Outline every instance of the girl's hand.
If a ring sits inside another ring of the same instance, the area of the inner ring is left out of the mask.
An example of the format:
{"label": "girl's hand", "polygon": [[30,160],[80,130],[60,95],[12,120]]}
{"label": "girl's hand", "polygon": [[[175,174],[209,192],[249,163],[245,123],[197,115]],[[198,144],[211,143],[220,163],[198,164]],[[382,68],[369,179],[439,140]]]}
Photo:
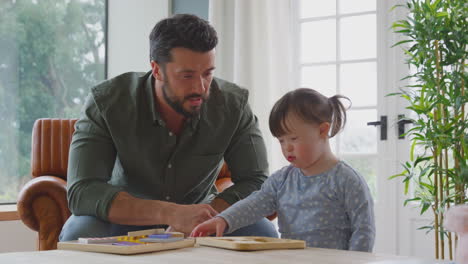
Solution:
{"label": "girl's hand", "polygon": [[194,228],[190,235],[191,237],[195,237],[208,236],[214,233],[216,233],[217,238],[218,237],[223,235],[223,233],[227,226],[227,223],[223,218],[219,217],[215,217],[211,219],[204,222],[200,224]]}

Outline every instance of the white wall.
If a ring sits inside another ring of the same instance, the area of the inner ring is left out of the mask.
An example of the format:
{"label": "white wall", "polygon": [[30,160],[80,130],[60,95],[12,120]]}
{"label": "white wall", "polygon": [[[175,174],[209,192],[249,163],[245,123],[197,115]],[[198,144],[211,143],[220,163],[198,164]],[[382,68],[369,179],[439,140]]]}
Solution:
{"label": "white wall", "polygon": [[[108,55],[108,74],[109,78],[128,71],[147,71],[150,69],[149,58],[149,42],[148,37],[151,30],[157,21],[168,16],[170,8],[170,0],[109,0]],[[0,221],[0,252],[26,251],[36,250],[37,233],[31,230],[20,221]]]}

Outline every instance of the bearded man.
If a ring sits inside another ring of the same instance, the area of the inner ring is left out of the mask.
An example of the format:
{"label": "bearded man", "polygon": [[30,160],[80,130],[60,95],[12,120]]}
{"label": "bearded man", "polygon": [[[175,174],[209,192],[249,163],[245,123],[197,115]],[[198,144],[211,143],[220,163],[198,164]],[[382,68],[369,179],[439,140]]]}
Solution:
{"label": "bearded man", "polygon": [[[72,215],[65,224],[60,235],[60,241],[74,240],[80,237],[102,237],[124,235],[130,231],[164,227],[187,234],[200,223],[215,216],[234,203],[260,188],[268,173],[266,150],[257,120],[248,103],[248,91],[233,84],[214,77],[215,65],[215,48],[218,42],[216,31],[208,22],[195,16],[186,14],[172,16],[157,23],[150,34],[150,59],[151,71],[144,73],[126,73],[106,81],[92,88],[84,107],[81,117],[76,123],[69,154],[68,181],[68,202]],[[251,235],[277,237],[277,232],[269,220],[264,219],[252,225],[241,229],[230,235],[245,236]],[[228,165],[234,185],[219,193],[213,185],[224,162]]]}

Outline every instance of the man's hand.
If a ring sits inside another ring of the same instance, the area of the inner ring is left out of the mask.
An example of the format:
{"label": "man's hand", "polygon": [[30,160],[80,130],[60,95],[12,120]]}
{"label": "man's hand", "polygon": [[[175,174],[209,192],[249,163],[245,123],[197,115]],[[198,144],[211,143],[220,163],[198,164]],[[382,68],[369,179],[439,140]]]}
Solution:
{"label": "man's hand", "polygon": [[209,205],[205,204],[184,205],[174,204],[168,219],[172,230],[175,230],[179,232],[183,232],[185,235],[189,235],[195,226],[196,226],[203,222],[212,218],[219,213]]}
{"label": "man's hand", "polygon": [[202,223],[195,227],[195,228],[190,235],[191,237],[195,237],[206,236],[216,233],[216,237],[222,236],[227,226],[227,223],[223,218],[219,217],[215,217],[211,219]]}

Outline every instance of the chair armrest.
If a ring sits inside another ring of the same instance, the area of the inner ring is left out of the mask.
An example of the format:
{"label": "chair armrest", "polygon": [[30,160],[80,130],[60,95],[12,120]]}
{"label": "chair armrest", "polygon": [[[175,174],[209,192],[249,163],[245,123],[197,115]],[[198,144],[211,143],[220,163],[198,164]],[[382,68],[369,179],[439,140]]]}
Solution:
{"label": "chair armrest", "polygon": [[274,212],[273,214],[266,217],[268,220],[273,221],[277,216],[277,212]]}
{"label": "chair armrest", "polygon": [[226,178],[218,178],[215,183],[216,189],[217,187],[218,192],[222,192],[229,187],[233,185],[233,183],[230,178],[224,177]]}
{"label": "chair armrest", "polygon": [[39,233],[39,250],[55,249],[58,237],[65,222],[71,214],[68,208],[66,192],[66,181],[60,178],[53,176],[41,176],[29,181],[22,189],[19,195],[17,205],[20,218],[26,226]]}

